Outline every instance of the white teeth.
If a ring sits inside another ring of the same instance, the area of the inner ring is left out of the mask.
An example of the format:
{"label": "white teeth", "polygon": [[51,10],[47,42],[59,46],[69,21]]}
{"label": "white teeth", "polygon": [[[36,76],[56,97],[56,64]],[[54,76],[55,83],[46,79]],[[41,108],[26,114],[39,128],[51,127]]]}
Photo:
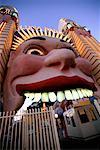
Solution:
{"label": "white teeth", "polygon": [[34,98],[34,102],[39,102],[41,98],[41,93],[35,93]]}
{"label": "white teeth", "polygon": [[27,101],[31,101],[29,102],[30,104],[32,100],[32,102],[39,102],[41,100],[43,102],[49,102],[50,99],[51,102],[55,102],[57,99],[60,103],[61,102],[66,99],[67,100],[77,100],[79,99],[88,97],[93,96],[93,91],[88,89],[86,89],[76,88],[78,89],[66,90],[63,92],[64,91],[59,91],[57,92],[57,96],[56,96],[55,92],[50,92],[46,93],[48,92],[38,93],[24,93],[25,98],[26,96]]}
{"label": "white teeth", "polygon": [[34,97],[34,93],[24,93],[24,97],[25,95],[27,99],[28,97],[31,101]]}
{"label": "white teeth", "polygon": [[93,91],[88,89],[85,89],[85,91],[88,97],[93,96]]}
{"label": "white teeth", "polygon": [[42,102],[49,102],[48,95],[49,94],[45,92],[43,93],[42,94]]}
{"label": "white teeth", "polygon": [[85,92],[84,89],[81,89],[81,91],[84,97],[88,97],[87,96]]}
{"label": "white teeth", "polygon": [[[78,89],[66,90],[64,92],[62,91],[58,91],[57,93],[57,97],[56,94],[54,92],[50,92],[46,93],[48,92],[38,93],[24,93],[25,98],[26,96],[24,103],[20,109],[19,109],[14,117],[14,121],[20,120],[21,119],[23,114],[26,112],[28,106],[29,107],[33,102],[37,102],[36,103],[40,101],[41,100],[43,102],[49,102],[50,99],[51,102],[55,102],[57,99],[60,103],[61,102],[66,99],[67,100],[72,100],[72,101],[74,105],[78,104],[78,101],[76,101],[82,99],[80,98],[88,99],[85,97],[89,97],[93,96],[93,91],[88,89],[84,89],[76,88]],[[20,116],[17,116],[18,115]]]}
{"label": "white teeth", "polygon": [[75,100],[80,98],[79,97],[79,96],[76,90],[74,89],[72,90],[71,90],[73,97]]}
{"label": "white teeth", "polygon": [[79,98],[83,98],[84,97],[81,91],[79,90],[81,89],[77,89],[77,90],[79,97]]}
{"label": "white teeth", "polygon": [[64,93],[62,91],[58,91],[57,94],[57,98],[59,102],[62,102],[65,98]]}
{"label": "white teeth", "polygon": [[93,91],[92,90],[88,90],[90,94],[90,96],[93,96]]}
{"label": "white teeth", "polygon": [[32,100],[34,97],[34,93],[24,93],[24,96],[26,96],[26,98],[30,98]]}
{"label": "white teeth", "polygon": [[51,102],[55,102],[56,100],[56,94],[53,92],[49,92],[48,95]]}
{"label": "white teeth", "polygon": [[82,89],[82,90],[85,94],[83,95],[87,95],[84,97],[89,97],[90,96],[89,92],[85,89]]}
{"label": "white teeth", "polygon": [[65,90],[65,96],[67,100],[73,100],[73,97],[71,92],[69,91],[71,90]]}

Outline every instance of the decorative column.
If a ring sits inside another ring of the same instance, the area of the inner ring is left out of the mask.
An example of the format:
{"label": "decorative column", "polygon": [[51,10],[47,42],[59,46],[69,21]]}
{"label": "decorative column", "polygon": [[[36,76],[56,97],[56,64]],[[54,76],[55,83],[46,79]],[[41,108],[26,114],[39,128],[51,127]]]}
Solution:
{"label": "decorative column", "polygon": [[16,9],[8,6],[1,6],[0,9],[0,94],[1,92],[0,98],[2,94],[2,84],[4,79],[5,71],[6,73],[6,68],[10,52],[10,49],[12,44],[13,36],[14,33],[18,27],[18,13]]}

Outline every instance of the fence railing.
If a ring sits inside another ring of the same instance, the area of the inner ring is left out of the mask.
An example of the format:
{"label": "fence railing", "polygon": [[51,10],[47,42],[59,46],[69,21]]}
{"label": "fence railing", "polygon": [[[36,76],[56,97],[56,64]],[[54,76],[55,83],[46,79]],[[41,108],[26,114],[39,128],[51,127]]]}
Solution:
{"label": "fence railing", "polygon": [[[0,150],[40,150],[60,150],[60,147],[58,135],[53,110],[52,108],[49,108],[45,111],[40,110],[42,109],[32,109],[28,110],[23,114],[25,115],[19,114],[16,116],[14,111],[6,112],[1,113],[0,118]],[[16,120],[15,117],[18,117]]]}

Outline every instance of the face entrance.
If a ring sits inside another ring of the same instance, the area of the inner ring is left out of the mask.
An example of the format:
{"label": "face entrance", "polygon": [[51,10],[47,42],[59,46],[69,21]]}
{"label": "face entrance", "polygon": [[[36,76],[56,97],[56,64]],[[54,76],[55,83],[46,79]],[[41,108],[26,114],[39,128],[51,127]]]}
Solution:
{"label": "face entrance", "polygon": [[73,107],[78,106],[83,103],[89,103],[89,100],[92,96],[93,98],[93,91],[88,89],[78,88],[75,89],[70,89],[61,91],[51,92],[38,92],[40,93],[36,92],[25,91],[22,93],[24,100],[24,102],[22,106],[18,111],[17,113],[23,112],[24,114],[28,109],[35,108],[40,108],[44,111],[45,111],[47,107],[48,109],[48,107],[53,106],[53,108],[55,112],[58,116],[58,117],[63,115],[63,112],[67,109],[69,109]]}
{"label": "face entrance", "polygon": [[[34,108],[39,108],[43,106],[44,102],[48,107],[52,105],[56,102],[62,103],[64,101],[62,100],[69,101],[73,101],[74,106],[78,99],[79,100],[83,98],[88,98],[92,96],[93,96],[93,92],[95,89],[94,81],[93,80],[90,76],[90,70],[86,68],[90,68],[90,64],[84,59],[79,58],[75,55],[74,50],[70,49],[70,43],[64,42],[63,42],[59,39],[47,37],[46,36],[41,38],[39,37],[35,37],[27,40],[22,43],[12,55],[13,55],[13,59],[9,60],[9,66],[8,70],[9,74],[7,74],[4,85],[4,91],[8,94],[4,95],[4,111],[13,110],[17,110],[22,107],[23,108],[22,104],[25,105],[25,109],[32,106]],[[18,72],[15,72],[15,68],[18,68]]]}

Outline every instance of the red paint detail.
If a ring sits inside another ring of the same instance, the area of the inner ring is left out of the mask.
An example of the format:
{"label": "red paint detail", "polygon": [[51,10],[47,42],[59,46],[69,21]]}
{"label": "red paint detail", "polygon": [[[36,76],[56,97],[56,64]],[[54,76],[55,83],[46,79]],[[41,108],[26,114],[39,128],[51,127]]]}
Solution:
{"label": "red paint detail", "polygon": [[59,76],[61,77],[57,77],[53,78],[38,82],[34,83],[26,84],[20,84],[16,85],[16,89],[19,94],[21,94],[23,90],[24,91],[34,91],[39,92],[43,91],[41,92],[46,91],[56,91],[65,89],[76,88],[80,87],[81,88],[95,89],[94,84],[92,83],[87,82],[86,80],[76,76],[72,77],[67,77]]}

